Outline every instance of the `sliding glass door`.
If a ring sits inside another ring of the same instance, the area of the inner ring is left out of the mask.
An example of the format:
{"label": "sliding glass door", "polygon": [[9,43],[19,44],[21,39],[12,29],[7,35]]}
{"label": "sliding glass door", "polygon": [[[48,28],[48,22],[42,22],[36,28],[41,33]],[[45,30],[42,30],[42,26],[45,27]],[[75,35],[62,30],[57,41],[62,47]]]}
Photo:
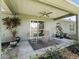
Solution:
{"label": "sliding glass door", "polygon": [[30,37],[32,38],[36,38],[44,36],[44,21],[31,21],[30,26]]}

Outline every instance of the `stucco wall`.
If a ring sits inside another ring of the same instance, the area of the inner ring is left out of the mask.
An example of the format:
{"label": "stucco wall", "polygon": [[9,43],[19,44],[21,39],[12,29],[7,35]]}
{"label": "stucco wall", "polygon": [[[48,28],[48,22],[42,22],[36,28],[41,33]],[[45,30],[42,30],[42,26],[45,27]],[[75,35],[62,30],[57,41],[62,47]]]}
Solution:
{"label": "stucco wall", "polygon": [[22,25],[18,26],[17,31],[18,36],[20,36],[22,40],[26,40],[29,39],[30,35],[30,20],[26,18],[22,20],[21,19],[21,24]]}
{"label": "stucco wall", "polygon": [[[39,19],[41,20],[43,20],[45,24],[45,30],[49,32],[49,36],[50,36],[56,33],[56,24],[57,22],[61,23],[61,25],[63,29],[63,30],[65,33],[69,33],[70,32],[69,29],[69,24],[71,23],[59,20],[57,21],[45,19]],[[33,20],[38,20],[38,19],[32,19],[24,18],[20,18],[21,20],[21,24],[22,25],[18,26],[17,31],[17,36],[20,36],[21,38],[21,40],[25,40],[30,39],[30,21]],[[2,42],[8,41],[10,39],[6,39],[11,36],[11,35],[10,31],[6,30],[6,28],[3,24],[2,26],[2,20],[1,23],[1,34],[2,32],[1,36]],[[3,17],[2,16],[2,18],[3,18]],[[75,33],[75,32],[74,31],[74,33]]]}
{"label": "stucco wall", "polygon": [[[49,30],[50,34],[51,35],[56,33],[56,23],[60,23],[64,33],[71,33],[75,34],[76,33],[75,22],[71,22],[60,20],[55,21],[53,20],[50,20],[46,21],[46,29]],[[69,28],[70,24],[74,24],[74,31],[72,32],[70,32],[70,26]]]}

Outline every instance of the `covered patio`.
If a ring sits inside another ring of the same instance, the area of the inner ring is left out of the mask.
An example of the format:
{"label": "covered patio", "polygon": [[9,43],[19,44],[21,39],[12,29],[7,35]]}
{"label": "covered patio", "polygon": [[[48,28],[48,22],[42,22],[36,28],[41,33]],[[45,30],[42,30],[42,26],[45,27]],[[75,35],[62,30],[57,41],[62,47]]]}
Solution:
{"label": "covered patio", "polygon": [[[2,31],[1,38],[1,44],[9,43],[6,49],[5,50],[7,51],[2,52],[2,59],[9,59],[10,57],[13,58],[15,57],[9,55],[12,54],[16,54],[18,55],[14,58],[21,59],[28,59],[29,57],[30,56],[36,54],[40,55],[45,53],[46,49],[54,48],[52,49],[55,50],[57,48],[62,49],[74,44],[75,44],[76,41],[79,41],[79,30],[78,32],[79,28],[78,29],[79,25],[79,7],[78,7],[73,4],[72,4],[65,0],[1,0],[1,21],[0,19],[1,26],[0,24],[1,28],[1,33]],[[10,45],[14,40],[12,40],[11,35],[12,35],[9,30],[7,30],[3,24],[3,23],[2,19],[8,17],[18,17],[20,20],[21,25],[16,28],[17,33],[16,37],[20,37],[20,42],[18,43],[18,47],[13,48],[9,47]],[[68,20],[70,21],[66,21],[67,19],[65,18],[70,17],[72,17],[75,16],[75,20],[74,22],[69,18]],[[72,26],[74,30],[71,30],[73,29],[68,26],[71,24],[75,24]],[[6,53],[9,52],[10,54]],[[59,29],[60,27],[61,29],[61,30]],[[73,38],[74,37],[76,38]]]}

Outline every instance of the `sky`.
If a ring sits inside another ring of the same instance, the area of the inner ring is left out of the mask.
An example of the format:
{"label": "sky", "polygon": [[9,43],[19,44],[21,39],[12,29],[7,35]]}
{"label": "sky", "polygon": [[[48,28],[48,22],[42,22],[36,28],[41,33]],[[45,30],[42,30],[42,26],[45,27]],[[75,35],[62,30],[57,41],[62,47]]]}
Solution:
{"label": "sky", "polygon": [[72,1],[79,5],[79,0],[74,0]]}
{"label": "sky", "polygon": [[64,18],[70,21],[74,21],[75,22],[76,21],[76,17],[75,16],[71,16],[71,17]]}
{"label": "sky", "polygon": [[[65,18],[65,19],[73,21],[76,21],[76,17],[74,16],[70,17]],[[78,5],[79,5],[79,0],[71,0]]]}

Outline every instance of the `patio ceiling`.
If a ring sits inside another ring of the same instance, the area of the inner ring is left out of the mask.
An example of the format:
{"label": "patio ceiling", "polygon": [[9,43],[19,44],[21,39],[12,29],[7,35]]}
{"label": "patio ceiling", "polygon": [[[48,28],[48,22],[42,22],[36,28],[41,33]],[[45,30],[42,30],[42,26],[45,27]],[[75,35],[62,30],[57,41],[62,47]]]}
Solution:
{"label": "patio ceiling", "polygon": [[48,4],[53,5],[65,10],[75,14],[79,14],[79,13],[78,10],[79,12],[79,7],[73,4],[72,5],[72,0],[44,0],[46,1],[42,0],[38,0],[40,1]]}
{"label": "patio ceiling", "polygon": [[7,14],[11,14],[11,12],[8,7],[4,2],[3,0],[0,0],[1,6],[1,12]]}
{"label": "patio ceiling", "polygon": [[[37,17],[41,16],[40,12],[44,12],[44,11],[48,13],[49,12],[54,12],[50,14],[49,13],[49,18],[58,19],[69,16],[73,16],[71,15],[78,13],[79,15],[78,10],[79,12],[79,8],[75,7],[75,6],[70,4],[64,0],[4,0],[4,1],[6,5],[4,7],[2,3],[2,7],[6,10],[7,10],[9,11],[7,13],[13,12],[12,13],[12,14],[16,15],[14,14],[19,15],[26,15],[26,16],[28,15],[39,16]],[[7,7],[6,8],[6,6],[7,6]],[[8,10],[8,9],[9,9],[10,10]],[[5,13],[6,13],[6,12],[5,11]]]}

